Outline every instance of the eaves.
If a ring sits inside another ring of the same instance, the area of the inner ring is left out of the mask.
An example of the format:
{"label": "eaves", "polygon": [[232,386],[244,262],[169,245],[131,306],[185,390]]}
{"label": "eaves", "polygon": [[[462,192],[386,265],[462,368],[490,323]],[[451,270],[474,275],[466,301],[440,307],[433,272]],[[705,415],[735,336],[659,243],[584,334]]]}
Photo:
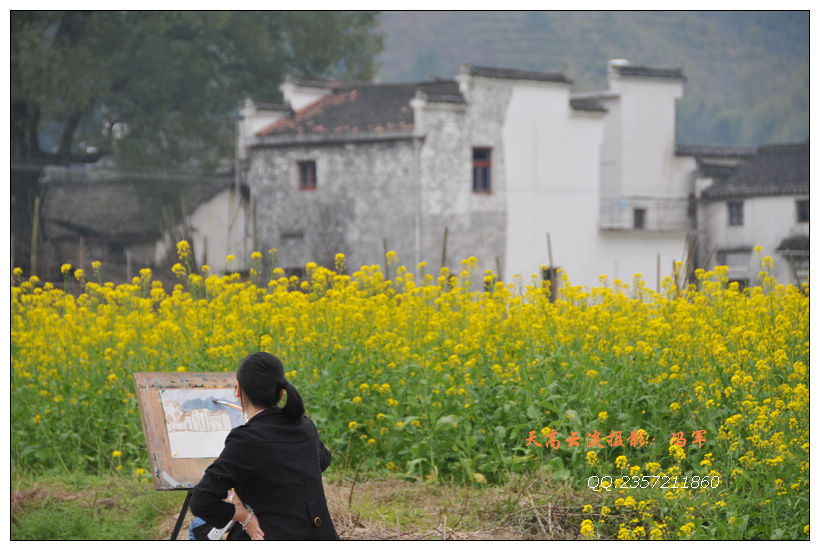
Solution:
{"label": "eaves", "polygon": [[413,140],[418,137],[413,130],[402,130],[398,131],[372,132],[341,133],[337,134],[330,133],[324,134],[313,133],[309,134],[294,134],[258,137],[251,145],[251,149],[277,148],[284,147],[308,145],[340,144],[391,141]]}

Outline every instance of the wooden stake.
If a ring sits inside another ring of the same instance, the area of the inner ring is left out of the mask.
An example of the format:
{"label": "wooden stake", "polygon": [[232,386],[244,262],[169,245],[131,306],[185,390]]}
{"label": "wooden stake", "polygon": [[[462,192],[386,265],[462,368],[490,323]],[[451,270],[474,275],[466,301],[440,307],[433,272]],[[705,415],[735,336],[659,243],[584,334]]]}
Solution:
{"label": "wooden stake", "polygon": [[661,260],[661,256],[659,252],[657,255],[657,272],[656,287],[656,291],[659,292],[660,290],[660,284],[661,276],[660,278]]}
{"label": "wooden stake", "polygon": [[35,197],[33,217],[32,228],[31,250],[30,263],[30,272],[32,275],[36,274],[37,268],[37,254],[38,232],[40,208],[40,199],[39,195]]}
{"label": "wooden stake", "polygon": [[253,228],[253,251],[258,251],[257,236],[257,201],[254,195],[252,206]]}
{"label": "wooden stake", "polygon": [[78,249],[78,268],[82,268],[85,264],[85,244],[84,237],[80,235]]}
{"label": "wooden stake", "polygon": [[448,226],[445,226],[445,228],[443,240],[442,257],[441,262],[441,268],[444,268],[446,265],[446,254],[447,246],[448,230]]}
{"label": "wooden stake", "polygon": [[500,281],[502,280],[501,270],[501,266],[500,261],[498,256],[495,257],[496,264],[497,274],[497,280]]}
{"label": "wooden stake", "polygon": [[550,234],[551,233],[547,232],[548,255],[549,257],[549,265],[550,271],[552,271],[553,265],[553,261],[551,245]]}
{"label": "wooden stake", "polygon": [[385,268],[385,280],[389,280],[390,279],[389,274],[389,266],[387,258],[388,249],[387,246],[387,242],[386,238],[387,237],[383,238],[383,245]]}

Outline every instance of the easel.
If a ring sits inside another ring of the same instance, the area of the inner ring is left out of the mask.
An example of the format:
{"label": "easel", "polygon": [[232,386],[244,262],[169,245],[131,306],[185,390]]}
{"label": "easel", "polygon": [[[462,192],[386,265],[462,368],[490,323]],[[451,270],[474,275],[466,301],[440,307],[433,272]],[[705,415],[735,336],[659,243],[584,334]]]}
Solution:
{"label": "easel", "polygon": [[212,373],[202,372],[189,373],[181,372],[172,373],[151,372],[147,373],[134,373],[136,392],[149,454],[155,490],[186,490],[186,495],[170,539],[176,541],[188,511],[194,486],[198,483],[207,467],[211,464],[218,454],[214,453],[213,457],[195,457],[177,458],[172,455],[161,396],[161,392],[181,389],[202,390],[206,393],[217,390],[234,389],[235,373],[221,372]]}
{"label": "easel", "polygon": [[171,541],[175,541],[177,538],[183,522],[184,522],[192,495],[192,490],[188,489],[187,493],[174,528],[172,534],[170,538]]}

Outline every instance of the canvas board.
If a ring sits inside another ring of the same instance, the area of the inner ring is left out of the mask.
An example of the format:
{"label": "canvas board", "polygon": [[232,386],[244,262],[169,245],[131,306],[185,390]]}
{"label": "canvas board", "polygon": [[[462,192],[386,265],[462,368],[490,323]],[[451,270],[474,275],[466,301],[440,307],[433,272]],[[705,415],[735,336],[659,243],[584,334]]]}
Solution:
{"label": "canvas board", "polygon": [[214,399],[236,404],[235,389],[235,373],[151,373],[134,373],[137,395],[155,488],[159,490],[186,489],[191,488],[199,482],[205,470],[223,449],[225,439],[232,428],[244,423],[243,412],[215,402]]}

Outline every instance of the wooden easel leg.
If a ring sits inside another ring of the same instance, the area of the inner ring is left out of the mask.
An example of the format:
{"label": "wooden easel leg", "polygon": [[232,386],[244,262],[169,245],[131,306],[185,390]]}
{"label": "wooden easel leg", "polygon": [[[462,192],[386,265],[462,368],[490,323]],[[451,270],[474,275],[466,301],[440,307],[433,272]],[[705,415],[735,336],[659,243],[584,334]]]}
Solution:
{"label": "wooden easel leg", "polygon": [[172,534],[170,540],[174,541],[177,539],[181,526],[186,516],[190,500],[192,496],[192,490],[188,490]]}

